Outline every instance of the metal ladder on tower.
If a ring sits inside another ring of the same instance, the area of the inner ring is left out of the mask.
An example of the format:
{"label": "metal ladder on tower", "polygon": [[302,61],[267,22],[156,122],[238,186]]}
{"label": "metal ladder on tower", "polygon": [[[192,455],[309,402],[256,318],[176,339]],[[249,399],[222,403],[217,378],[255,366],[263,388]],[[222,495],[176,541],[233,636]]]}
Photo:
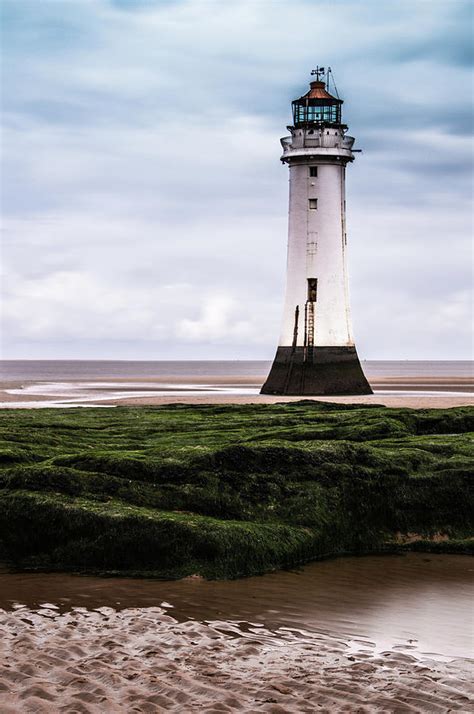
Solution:
{"label": "metal ladder on tower", "polygon": [[307,349],[306,360],[309,356],[312,360],[314,343],[315,321],[315,312],[314,307],[315,303],[312,301],[306,301],[306,321],[305,319],[306,326],[306,343]]}
{"label": "metal ladder on tower", "polygon": [[315,325],[314,302],[315,301],[309,300],[305,303],[305,323],[304,346],[304,364],[301,373],[301,381],[300,390],[303,395],[305,392],[305,384],[306,380],[305,365],[308,362],[313,362],[314,332]]}

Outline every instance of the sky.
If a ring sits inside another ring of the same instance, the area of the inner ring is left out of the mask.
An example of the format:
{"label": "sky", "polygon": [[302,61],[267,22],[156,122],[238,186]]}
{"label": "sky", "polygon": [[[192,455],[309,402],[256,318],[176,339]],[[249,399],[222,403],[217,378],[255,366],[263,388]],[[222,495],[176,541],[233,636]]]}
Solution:
{"label": "sky", "polygon": [[467,359],[471,358],[472,214],[472,28],[474,4],[468,0],[136,0],[1,0],[3,37],[2,90],[2,357],[12,359],[272,359],[277,344],[283,303],[287,238],[288,168],[280,163],[280,138],[288,133],[291,100],[306,92],[315,65],[331,66],[343,104],[343,117],[361,152],[347,171],[347,205],[350,288],[355,339],[361,359]]}

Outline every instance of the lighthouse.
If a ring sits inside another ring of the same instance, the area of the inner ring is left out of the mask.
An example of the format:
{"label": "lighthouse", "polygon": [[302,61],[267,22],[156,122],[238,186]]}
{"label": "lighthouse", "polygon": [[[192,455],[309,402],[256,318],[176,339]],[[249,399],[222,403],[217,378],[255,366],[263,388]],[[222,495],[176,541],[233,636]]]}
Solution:
{"label": "lighthouse", "polygon": [[261,394],[296,395],[350,395],[371,394],[372,390],[364,375],[357,354],[352,332],[348,286],[345,181],[346,166],[354,160],[353,146],[355,139],[346,134],[347,126],[342,121],[342,99],[329,93],[330,72],[319,67],[311,73],[315,78],[306,94],[292,102],[293,125],[288,127],[291,135],[280,140],[284,151],[280,160],[289,166],[289,222],[286,291],[281,334],[275,358],[269,375],[261,390]]}

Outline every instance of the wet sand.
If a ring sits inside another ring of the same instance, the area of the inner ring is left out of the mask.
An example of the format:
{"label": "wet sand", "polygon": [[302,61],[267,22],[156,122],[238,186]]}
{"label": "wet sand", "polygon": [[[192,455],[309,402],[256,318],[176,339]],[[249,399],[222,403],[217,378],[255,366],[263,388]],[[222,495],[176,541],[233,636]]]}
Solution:
{"label": "wet sand", "polygon": [[105,608],[95,612],[74,611],[60,615],[53,609],[46,607],[40,613],[18,610],[3,619],[1,630],[4,664],[0,668],[0,690],[2,713],[17,712],[152,712],[314,712],[425,712],[472,711],[474,700],[469,686],[474,670],[468,660],[453,660],[445,663],[392,650],[373,655],[370,651],[353,653],[346,642],[323,636],[306,638],[285,633],[285,637],[267,642],[261,628],[250,628],[246,637],[236,637],[222,626],[190,622],[180,624],[158,607],[145,610],[130,609],[118,612]]}
{"label": "wet sand", "polygon": [[241,581],[209,583],[196,578],[174,583],[87,578],[59,575],[0,575],[0,647],[3,663],[0,667],[0,697],[2,714],[6,712],[267,712],[467,712],[473,710],[472,610],[470,604],[473,563],[468,557],[412,554],[404,557],[349,558],[312,564],[298,572],[277,573]]}

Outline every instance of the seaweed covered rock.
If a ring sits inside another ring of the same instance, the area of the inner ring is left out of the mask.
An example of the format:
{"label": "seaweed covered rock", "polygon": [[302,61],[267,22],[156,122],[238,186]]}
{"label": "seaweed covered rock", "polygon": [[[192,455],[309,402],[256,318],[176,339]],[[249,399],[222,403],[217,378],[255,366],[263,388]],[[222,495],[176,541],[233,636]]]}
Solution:
{"label": "seaweed covered rock", "polygon": [[235,577],[294,565],[314,558],[350,552],[361,553],[396,547],[428,548],[468,552],[472,547],[473,520],[472,471],[472,429],[474,409],[424,410],[396,409],[374,406],[328,404],[310,400],[276,405],[174,405],[155,408],[4,410],[2,416],[0,475],[0,550],[2,557],[20,567],[145,574],[171,578],[197,572],[209,577]]}

